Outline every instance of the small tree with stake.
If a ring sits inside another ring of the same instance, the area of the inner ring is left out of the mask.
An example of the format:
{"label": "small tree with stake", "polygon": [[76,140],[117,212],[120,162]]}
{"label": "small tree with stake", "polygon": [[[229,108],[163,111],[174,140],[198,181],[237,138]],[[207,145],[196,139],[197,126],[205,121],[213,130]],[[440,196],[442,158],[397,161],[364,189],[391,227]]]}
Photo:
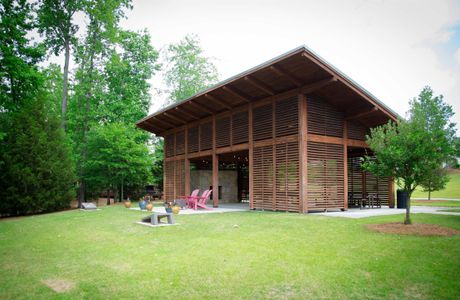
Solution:
{"label": "small tree with stake", "polygon": [[399,120],[397,124],[390,122],[382,126],[372,129],[367,141],[375,156],[374,158],[366,157],[364,168],[377,175],[397,178],[408,197],[404,224],[411,224],[410,213],[410,197],[417,186],[426,186],[434,176],[446,177],[446,173],[440,171],[444,163],[451,159],[455,152],[454,143],[456,130],[455,125],[450,120],[454,114],[451,106],[445,103],[442,95],[434,96],[431,87],[425,87],[418,96],[411,101],[407,120]]}

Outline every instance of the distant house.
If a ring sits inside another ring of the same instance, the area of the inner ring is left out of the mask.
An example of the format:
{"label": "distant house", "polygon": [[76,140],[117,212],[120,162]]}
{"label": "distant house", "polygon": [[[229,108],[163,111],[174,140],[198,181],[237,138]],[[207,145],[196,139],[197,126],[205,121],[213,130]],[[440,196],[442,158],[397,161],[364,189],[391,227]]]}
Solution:
{"label": "distant house", "polygon": [[371,194],[378,197],[384,204],[394,206],[393,179],[378,177],[361,170],[362,156],[372,154],[365,141],[365,136],[371,128],[396,119],[398,115],[356,83],[305,47],[300,47],[219,83],[212,87],[178,103],[169,106],[139,121],[136,126],[165,138],[164,187],[165,199],[174,199],[180,195],[189,194],[192,188],[213,188],[213,206],[218,206],[220,201],[233,202],[248,200],[252,209],[303,212],[332,209],[346,209],[358,199],[364,198]]}

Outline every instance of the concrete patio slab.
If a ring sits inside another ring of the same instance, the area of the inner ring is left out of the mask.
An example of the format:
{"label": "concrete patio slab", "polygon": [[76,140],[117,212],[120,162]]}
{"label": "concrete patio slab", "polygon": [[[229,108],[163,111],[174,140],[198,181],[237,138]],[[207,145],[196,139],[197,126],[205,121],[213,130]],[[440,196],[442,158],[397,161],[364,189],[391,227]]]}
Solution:
{"label": "concrete patio slab", "polygon": [[[370,209],[365,209],[353,208],[346,211],[338,211],[328,212],[314,213],[312,214],[333,217],[358,218],[362,218],[380,216],[391,215],[404,214],[406,209],[401,209],[385,207],[380,208]],[[447,207],[442,207],[420,206],[411,206],[411,213],[424,213],[446,215],[453,215],[460,216],[460,212],[445,212],[439,210],[443,210],[450,209]]]}
{"label": "concrete patio slab", "polygon": [[[221,213],[234,212],[249,211],[249,204],[243,203],[228,203],[224,204],[220,204],[218,208],[212,208],[212,210],[198,209],[200,210],[187,209],[181,210],[179,214],[180,215],[206,214],[213,213]],[[165,211],[164,207],[159,206],[155,206],[152,212],[157,212],[166,212]],[[139,207],[132,207],[134,208],[130,208],[130,210],[135,210],[140,211]],[[144,212],[149,212],[146,210],[141,210]]]}

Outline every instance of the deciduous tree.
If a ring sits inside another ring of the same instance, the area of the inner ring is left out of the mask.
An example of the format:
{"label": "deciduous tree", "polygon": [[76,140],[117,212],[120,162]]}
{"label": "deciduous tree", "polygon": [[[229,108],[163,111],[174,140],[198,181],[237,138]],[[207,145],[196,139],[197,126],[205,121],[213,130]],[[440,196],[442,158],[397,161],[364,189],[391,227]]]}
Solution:
{"label": "deciduous tree", "polygon": [[410,213],[410,198],[416,187],[422,185],[438,174],[440,176],[444,176],[439,169],[455,154],[454,141],[456,132],[454,123],[450,121],[454,113],[451,107],[444,102],[442,95],[434,96],[431,88],[425,87],[418,96],[410,102],[411,107],[409,111],[407,120],[400,120],[396,123],[391,123],[372,129],[366,141],[375,154],[375,159],[367,158],[364,165],[366,169],[377,175],[394,177],[401,181],[402,188],[408,195],[408,201],[406,211],[405,224],[411,224]]}

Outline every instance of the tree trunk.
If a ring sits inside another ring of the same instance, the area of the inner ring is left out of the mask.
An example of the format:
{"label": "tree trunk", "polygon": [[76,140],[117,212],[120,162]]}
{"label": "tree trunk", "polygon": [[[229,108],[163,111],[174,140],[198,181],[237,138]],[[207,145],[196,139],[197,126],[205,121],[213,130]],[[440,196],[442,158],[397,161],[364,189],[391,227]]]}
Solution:
{"label": "tree trunk", "polygon": [[431,200],[431,190],[429,190],[428,193],[428,200]]}
{"label": "tree trunk", "polygon": [[410,207],[411,203],[409,202],[411,202],[410,198],[411,200],[411,196],[408,192],[407,199],[406,208],[406,212],[404,224],[408,225],[412,224],[410,216]]}
{"label": "tree trunk", "polygon": [[82,202],[85,202],[85,191],[84,182],[81,178],[78,192],[78,208],[82,208],[81,207]]}
{"label": "tree trunk", "polygon": [[121,188],[121,193],[120,202],[124,201],[123,200],[124,194],[124,182],[122,177]]}
{"label": "tree trunk", "polygon": [[106,200],[107,198],[106,202],[106,205],[110,205],[110,189],[107,190],[107,195]]}
{"label": "tree trunk", "polygon": [[66,40],[65,43],[65,60],[63,78],[63,91],[61,108],[62,116],[62,126],[65,130],[66,124],[66,114],[67,108],[68,86],[68,74],[69,70],[70,52],[70,40]]}

